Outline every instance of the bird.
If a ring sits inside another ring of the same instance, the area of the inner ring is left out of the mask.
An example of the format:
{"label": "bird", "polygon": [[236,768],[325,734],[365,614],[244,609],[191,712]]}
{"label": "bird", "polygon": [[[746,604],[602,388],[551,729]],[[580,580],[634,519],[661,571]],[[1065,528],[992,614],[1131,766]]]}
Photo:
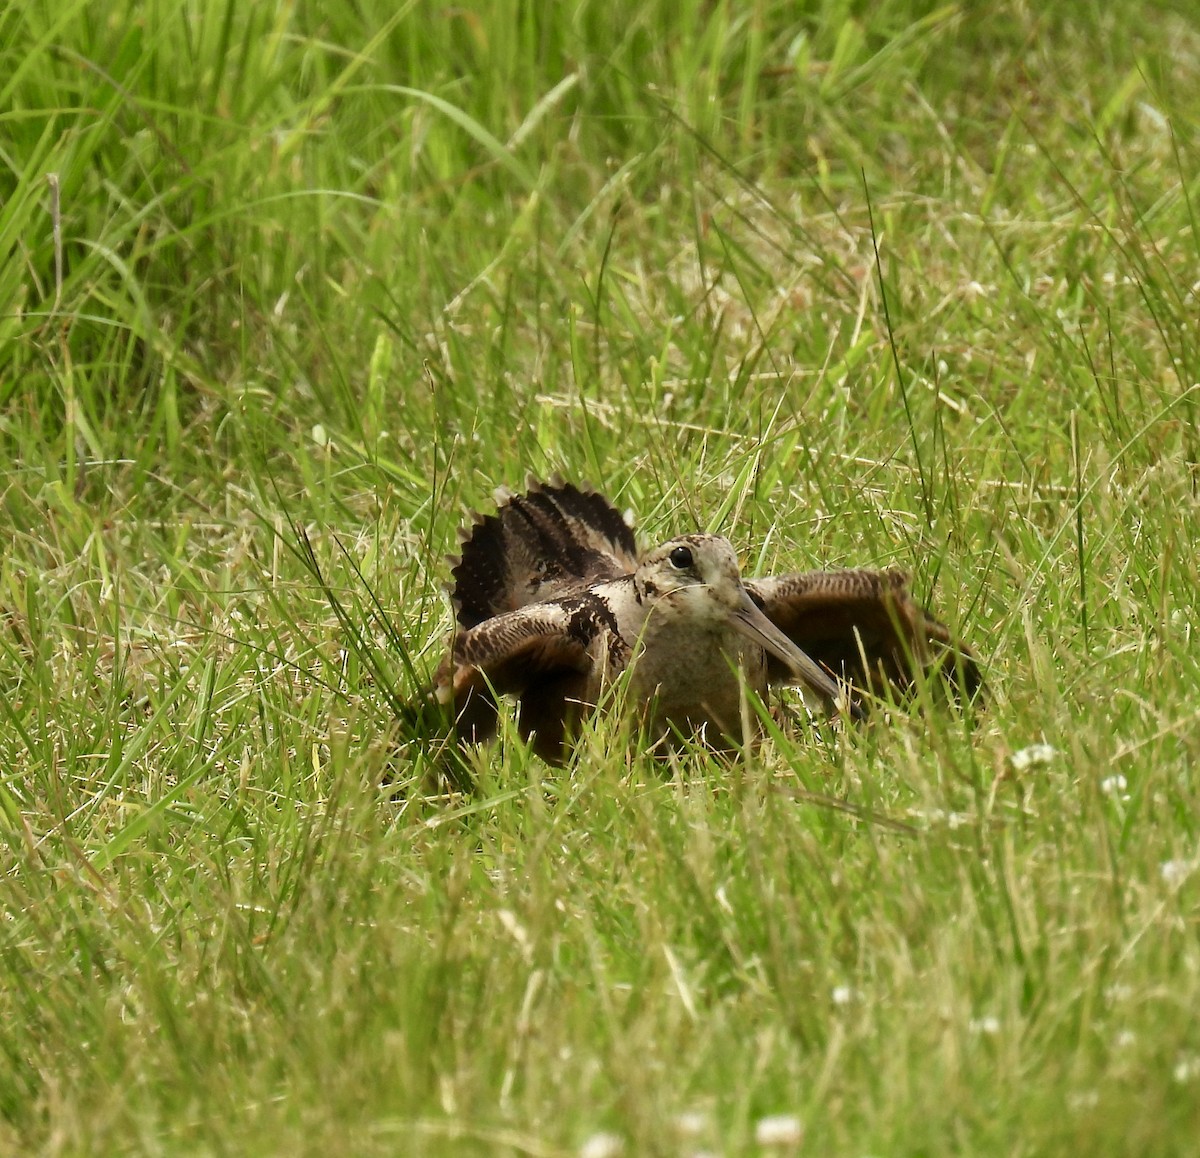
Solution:
{"label": "bird", "polygon": [[470,526],[459,531],[460,553],[450,558],[455,626],[428,698],[447,711],[460,744],[479,744],[496,736],[503,697],[516,698],[518,734],[551,765],[566,763],[583,721],[610,702],[634,706],[650,749],[659,754],[691,739],[716,752],[738,752],[757,729],[757,717],[746,709],[749,691],[765,701],[771,686],[791,684],[829,711],[861,720],[870,696],[902,696],[920,679],[942,674],[953,693],[965,699],[978,695],[983,680],[974,654],[914,600],[903,571],[860,569],[804,572],[743,580],[734,548],[724,536],[684,533],[640,554],[630,522],[599,491],[556,478],[543,482],[530,477],[523,492],[498,489],[494,514],[474,514]]}

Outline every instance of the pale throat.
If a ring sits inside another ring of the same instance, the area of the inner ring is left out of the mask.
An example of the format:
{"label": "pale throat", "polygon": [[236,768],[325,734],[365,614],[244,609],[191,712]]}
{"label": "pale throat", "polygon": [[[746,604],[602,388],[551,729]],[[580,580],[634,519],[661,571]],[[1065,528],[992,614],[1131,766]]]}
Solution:
{"label": "pale throat", "polygon": [[647,691],[657,689],[661,700],[693,698],[697,701],[720,701],[722,707],[739,696],[737,670],[744,671],[747,685],[761,695],[766,691],[767,656],[762,646],[747,638],[730,623],[730,612],[709,589],[698,588],[666,594],[653,603],[638,634],[638,644],[634,650],[634,680]]}

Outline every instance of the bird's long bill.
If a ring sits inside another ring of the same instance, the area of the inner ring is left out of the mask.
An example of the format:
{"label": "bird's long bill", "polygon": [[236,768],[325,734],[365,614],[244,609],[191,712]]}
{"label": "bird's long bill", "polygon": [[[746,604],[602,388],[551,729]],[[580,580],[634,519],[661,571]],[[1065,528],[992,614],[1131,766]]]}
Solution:
{"label": "bird's long bill", "polygon": [[[829,674],[804,652],[764,615],[747,594],[743,594],[743,605],[732,613],[732,622],[741,633],[764,648],[788,666],[808,686],[825,700],[836,704],[842,701],[841,690]],[[852,702],[849,713],[857,718],[861,713]]]}

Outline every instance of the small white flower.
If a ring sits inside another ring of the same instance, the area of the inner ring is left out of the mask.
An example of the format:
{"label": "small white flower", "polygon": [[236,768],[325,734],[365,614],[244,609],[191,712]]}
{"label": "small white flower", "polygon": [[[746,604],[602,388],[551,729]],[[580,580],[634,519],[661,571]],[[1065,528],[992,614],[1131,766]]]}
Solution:
{"label": "small white flower", "polygon": [[1191,624],[1189,619],[1187,613],[1180,609],[1176,609],[1171,612],[1169,619],[1172,627],[1182,633],[1185,639],[1190,641],[1191,633]]}
{"label": "small white flower", "polygon": [[621,1137],[611,1132],[597,1132],[586,1139],[580,1148],[579,1158],[619,1158],[624,1149],[624,1143]]}
{"label": "small white flower", "polygon": [[1181,859],[1174,859],[1163,862],[1160,866],[1160,874],[1163,881],[1169,888],[1178,888],[1190,874],[1192,867],[1190,863]]}
{"label": "small white flower", "polygon": [[968,1028],[972,1033],[992,1036],[998,1034],[1001,1028],[999,1019],[991,1014],[971,1019],[968,1024]]}
{"label": "small white flower", "polygon": [[1173,1077],[1176,1083],[1187,1083],[1200,1078],[1200,1055],[1193,1053],[1180,1054],[1173,1071]]}
{"label": "small white flower", "polygon": [[675,1128],[678,1135],[687,1138],[695,1138],[707,1133],[710,1124],[708,1115],[701,1110],[683,1111],[675,1118]]}
{"label": "small white flower", "polygon": [[853,1002],[856,996],[855,992],[852,987],[845,985],[840,985],[833,988],[831,992],[831,997],[832,1003],[836,1006],[846,1006]]}
{"label": "small white flower", "polygon": [[1022,772],[1034,767],[1048,764],[1059,754],[1057,749],[1047,743],[1039,743],[1028,746],[1013,753],[1010,758],[1010,762],[1015,771]]}
{"label": "small white flower", "polygon": [[1124,794],[1127,788],[1127,781],[1125,776],[1120,774],[1114,774],[1103,779],[1100,784],[1100,788],[1101,792],[1107,795]]}
{"label": "small white flower", "polygon": [[801,1139],[804,1130],[801,1121],[797,1116],[789,1114],[777,1114],[764,1117],[757,1122],[755,1130],[755,1140],[761,1146],[777,1146],[796,1145]]}

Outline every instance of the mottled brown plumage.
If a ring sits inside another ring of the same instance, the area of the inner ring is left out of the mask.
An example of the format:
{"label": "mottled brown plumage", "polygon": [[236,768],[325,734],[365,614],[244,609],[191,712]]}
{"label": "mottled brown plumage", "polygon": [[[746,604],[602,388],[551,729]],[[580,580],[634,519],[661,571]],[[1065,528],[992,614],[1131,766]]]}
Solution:
{"label": "mottled brown plumage", "polygon": [[451,569],[457,630],[436,681],[435,697],[452,710],[460,739],[481,742],[496,733],[500,696],[513,695],[519,703],[519,730],[545,759],[560,762],[579,721],[602,703],[617,677],[628,670],[625,701],[637,706],[653,744],[678,734],[696,736],[715,748],[737,747],[753,729],[752,716],[744,710],[746,689],[764,697],[770,684],[795,683],[826,705],[859,717],[864,693],[904,692],[921,673],[943,672],[961,695],[974,696],[982,681],[971,653],[912,599],[903,573],[860,570],[803,573],[742,581],[731,544],[716,535],[689,535],[671,540],[638,558],[633,533],[621,515],[598,493],[556,481],[530,484],[524,494],[499,493],[496,514],[476,518]]}

